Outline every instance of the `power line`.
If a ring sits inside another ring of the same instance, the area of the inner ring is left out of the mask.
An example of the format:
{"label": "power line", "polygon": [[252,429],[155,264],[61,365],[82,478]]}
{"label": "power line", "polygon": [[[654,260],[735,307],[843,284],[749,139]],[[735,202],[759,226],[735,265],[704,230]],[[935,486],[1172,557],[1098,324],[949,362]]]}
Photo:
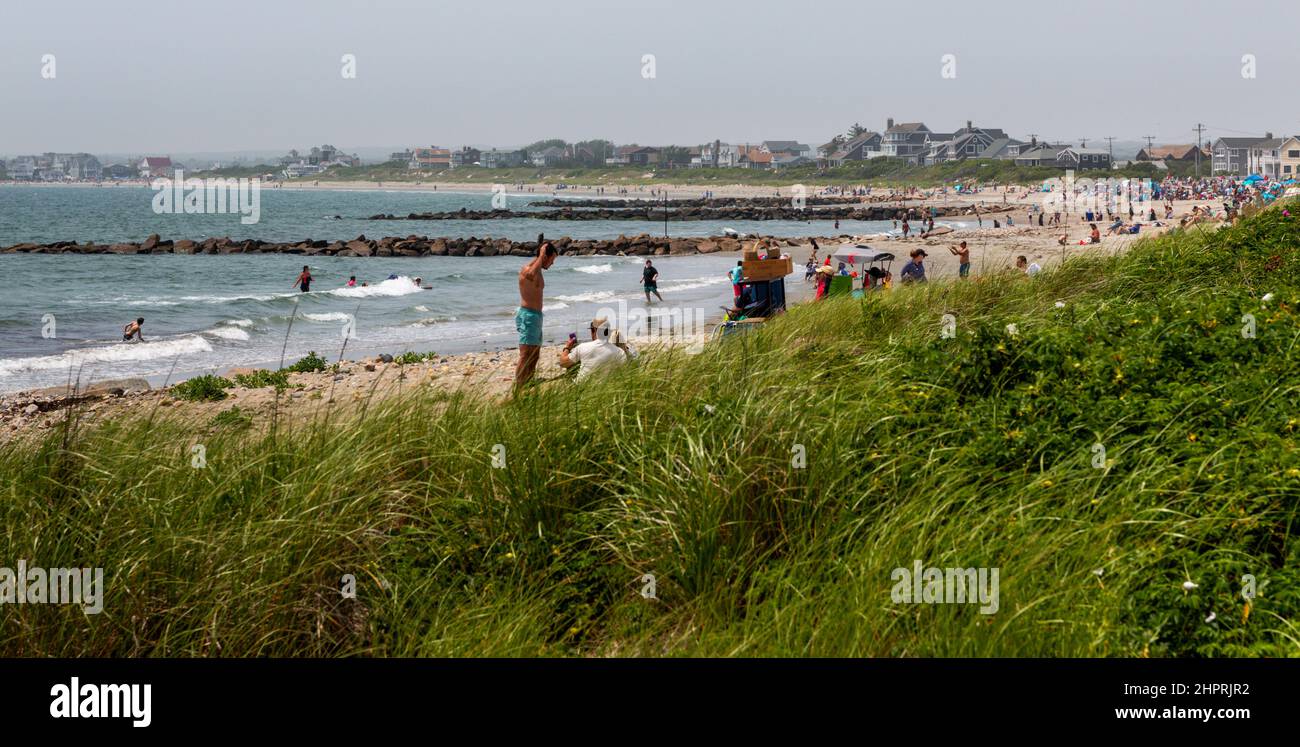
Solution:
{"label": "power line", "polygon": [[1112,136],[1108,136],[1104,138],[1108,141],[1109,158],[1113,163],[1113,141],[1116,139]]}
{"label": "power line", "polygon": [[1146,135],[1141,137],[1147,141],[1148,145],[1148,149],[1153,148],[1153,143],[1155,136]]}

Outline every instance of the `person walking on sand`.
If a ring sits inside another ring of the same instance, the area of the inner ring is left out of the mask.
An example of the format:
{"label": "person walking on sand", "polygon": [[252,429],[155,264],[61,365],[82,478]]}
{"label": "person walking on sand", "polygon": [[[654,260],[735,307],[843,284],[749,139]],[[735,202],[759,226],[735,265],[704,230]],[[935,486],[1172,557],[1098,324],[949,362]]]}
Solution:
{"label": "person walking on sand", "polygon": [[544,285],[543,271],[551,267],[557,256],[557,250],[550,242],[542,241],[539,245],[537,255],[519,271],[518,278],[520,305],[515,314],[516,327],[519,337],[519,359],[516,367],[514,389],[515,394],[533,378],[540,353],[543,317],[542,304]]}
{"label": "person walking on sand", "polygon": [[308,265],[304,265],[301,272],[295,281],[295,283],[303,293],[309,292],[311,283],[313,279]]}
{"label": "person walking on sand", "polygon": [[657,289],[658,270],[654,267],[651,260],[647,259],[643,270],[643,289],[647,305],[651,302],[650,296],[652,292],[661,303],[663,300]]}
{"label": "person walking on sand", "polygon": [[131,341],[133,337],[138,339],[140,342],[144,342],[142,332],[142,326],[145,318],[140,317],[124,326],[123,341]]}
{"label": "person walking on sand", "polygon": [[963,279],[969,277],[970,267],[970,252],[966,241],[962,240],[958,246],[949,245],[950,253],[959,258],[959,277]]}

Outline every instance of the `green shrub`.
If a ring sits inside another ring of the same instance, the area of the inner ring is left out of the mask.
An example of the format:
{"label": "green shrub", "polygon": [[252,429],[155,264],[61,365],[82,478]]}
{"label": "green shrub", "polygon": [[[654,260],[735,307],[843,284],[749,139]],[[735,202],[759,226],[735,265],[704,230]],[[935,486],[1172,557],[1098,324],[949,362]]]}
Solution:
{"label": "green shrub", "polygon": [[235,376],[235,382],[238,386],[246,388],[258,388],[273,386],[278,389],[285,389],[288,385],[288,370],[272,371],[262,369],[249,374],[239,374]]}
{"label": "green shrub", "polygon": [[317,355],[315,351],[311,351],[307,356],[282,370],[297,373],[305,373],[320,372],[326,370],[328,363],[323,357]]}
{"label": "green shrub", "polygon": [[413,351],[409,351],[399,355],[394,358],[394,362],[400,365],[404,365],[415,364],[427,360],[437,359],[438,355],[435,351],[420,353]]}
{"label": "green shrub", "polygon": [[204,375],[181,382],[172,387],[172,394],[178,398],[191,401],[218,401],[226,398],[227,394],[225,390],[234,386],[233,382],[225,378],[213,375]]}

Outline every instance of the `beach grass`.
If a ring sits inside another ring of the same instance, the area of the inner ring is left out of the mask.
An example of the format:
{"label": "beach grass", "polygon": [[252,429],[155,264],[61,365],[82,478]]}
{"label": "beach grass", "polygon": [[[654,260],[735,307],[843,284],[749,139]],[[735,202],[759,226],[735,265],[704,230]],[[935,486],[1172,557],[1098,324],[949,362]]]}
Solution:
{"label": "beach grass", "polygon": [[[1294,656],[1300,654],[1300,546],[1295,538],[1300,497],[1300,225],[1273,209],[1226,229],[1180,231],[1139,242],[1125,255],[1076,258],[1031,280],[1014,272],[801,306],[756,332],[728,336],[696,355],[669,349],[603,378],[544,384],[506,403],[424,389],[273,428],[222,427],[150,414],[80,429],[74,413],[41,444],[7,444],[0,453],[0,559],[45,567],[103,567],[106,589],[101,615],[62,605],[0,605],[0,654],[8,656]],[[894,570],[926,567],[999,568],[1000,598],[995,615],[968,604],[907,604],[891,599]],[[341,593],[345,574],[355,578],[355,599]]]}

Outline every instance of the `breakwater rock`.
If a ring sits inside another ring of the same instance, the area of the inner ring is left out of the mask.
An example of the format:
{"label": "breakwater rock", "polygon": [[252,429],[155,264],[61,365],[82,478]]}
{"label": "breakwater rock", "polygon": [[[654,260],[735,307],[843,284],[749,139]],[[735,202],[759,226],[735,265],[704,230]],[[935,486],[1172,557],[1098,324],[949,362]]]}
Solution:
{"label": "breakwater rock", "polygon": [[[593,199],[579,198],[533,201],[528,204],[539,207],[572,208],[599,208],[692,207],[735,207],[752,206],[773,207],[790,206],[792,198],[788,196],[772,197],[671,198],[666,200],[650,198],[615,198]],[[805,198],[805,205],[853,205],[871,201],[866,197],[810,196]]]}
{"label": "breakwater rock", "polygon": [[[0,254],[116,254],[123,255],[178,254],[192,255],[261,254],[288,254],[309,257],[318,255],[348,257],[502,256],[534,256],[538,247],[537,241],[518,242],[503,238],[405,236],[370,239],[363,235],[348,241],[304,240],[296,242],[269,242],[253,239],[210,238],[201,241],[161,239],[156,233],[142,242],[101,244],[66,241],[47,244],[24,243],[0,248]],[[672,238],[642,234],[630,237],[621,235],[612,239],[580,240],[563,237],[551,240],[562,255],[682,255],[740,251],[743,242],[761,237],[754,236],[743,239],[730,236]],[[782,246],[795,246],[807,243],[807,238],[762,237]],[[830,237],[816,237],[820,241],[836,241]]]}

